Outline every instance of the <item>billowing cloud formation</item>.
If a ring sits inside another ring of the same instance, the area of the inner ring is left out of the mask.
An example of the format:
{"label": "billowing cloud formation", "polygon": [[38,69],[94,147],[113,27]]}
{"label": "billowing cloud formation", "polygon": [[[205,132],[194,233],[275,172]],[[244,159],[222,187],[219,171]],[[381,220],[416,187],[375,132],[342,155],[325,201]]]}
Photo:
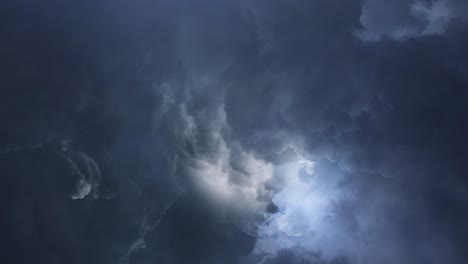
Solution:
{"label": "billowing cloud formation", "polygon": [[[466,263],[468,186],[466,163],[466,109],[468,65],[465,2],[453,0],[429,1],[301,1],[266,0],[248,1],[114,1],[110,3],[93,1],[36,3],[6,2],[0,12],[11,21],[2,27],[4,42],[0,51],[6,64],[3,69],[2,91],[0,113],[5,125],[0,138],[3,147],[1,168],[6,188],[2,195],[6,217],[2,219],[9,262],[22,263],[40,262],[49,263],[157,263],[181,264],[255,263]],[[73,149],[56,151],[48,148],[17,148],[49,139],[73,138]],[[100,196],[114,199],[91,199],[94,187]]]}
{"label": "billowing cloud formation", "polygon": [[265,183],[272,175],[272,165],[256,157],[243,149],[239,142],[231,138],[231,132],[225,116],[223,101],[212,97],[208,107],[194,105],[198,99],[196,89],[204,84],[200,83],[189,83],[186,92],[186,98],[181,98],[182,102],[171,96],[166,84],[162,84],[163,90],[158,90],[163,93],[164,102],[155,115],[160,119],[156,121],[155,133],[162,131],[164,136],[167,154],[171,156],[173,176],[182,192],[193,193],[211,205],[220,215],[238,224],[240,228],[249,233],[254,234],[256,220],[259,211],[263,211],[271,201],[270,192],[265,187]]}

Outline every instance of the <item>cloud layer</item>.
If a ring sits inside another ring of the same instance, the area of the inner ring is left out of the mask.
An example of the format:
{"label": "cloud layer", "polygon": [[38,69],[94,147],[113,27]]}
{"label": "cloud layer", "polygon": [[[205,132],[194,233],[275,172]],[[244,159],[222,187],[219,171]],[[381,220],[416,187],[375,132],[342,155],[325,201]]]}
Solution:
{"label": "cloud layer", "polygon": [[82,1],[78,3],[55,1],[46,4],[23,1],[2,2],[1,15],[11,21],[0,28],[4,40],[0,52],[4,62],[0,111],[4,126],[1,136],[0,170],[6,187],[1,196],[6,217],[2,219],[7,262],[82,263],[213,263],[269,264],[278,263],[403,263],[466,263],[468,193],[466,139],[468,67],[467,4],[457,0],[419,1],[301,1],[264,0],[248,1],[117,1],[108,2]]}

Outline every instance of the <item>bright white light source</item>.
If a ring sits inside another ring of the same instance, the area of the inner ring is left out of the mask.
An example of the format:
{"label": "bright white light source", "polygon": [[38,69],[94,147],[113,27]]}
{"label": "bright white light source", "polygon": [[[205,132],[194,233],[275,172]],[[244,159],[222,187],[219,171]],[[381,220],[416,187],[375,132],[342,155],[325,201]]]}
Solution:
{"label": "bright white light source", "polygon": [[313,175],[314,171],[315,163],[309,160],[305,159],[302,159],[298,161],[298,163],[301,167],[301,168],[305,170],[305,172],[309,175]]}
{"label": "bright white light source", "polygon": [[276,214],[270,215],[267,222],[259,227],[259,237],[255,251],[257,253],[273,254],[282,249],[296,247],[321,251],[326,254],[328,250],[327,247],[331,244],[323,241],[334,241],[332,250],[336,250],[336,239],[338,235],[334,224],[330,221],[331,209],[331,200],[337,193],[330,181],[327,175],[317,175],[315,170],[316,162],[303,158],[301,158],[297,161],[275,167],[274,178],[281,186],[279,191],[273,196],[273,202],[278,206],[279,210]]}

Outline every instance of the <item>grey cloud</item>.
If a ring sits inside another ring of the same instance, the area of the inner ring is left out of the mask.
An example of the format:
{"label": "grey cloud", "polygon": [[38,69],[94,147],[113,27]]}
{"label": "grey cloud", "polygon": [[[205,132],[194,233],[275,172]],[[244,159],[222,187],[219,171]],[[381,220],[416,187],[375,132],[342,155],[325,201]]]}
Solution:
{"label": "grey cloud", "polygon": [[411,1],[391,1],[393,2],[374,0],[368,0],[364,2],[360,19],[363,30],[357,32],[357,36],[366,41],[376,41],[382,38],[389,38],[397,40],[403,40],[416,37],[435,35],[441,35],[445,33],[452,23],[456,23],[467,19],[466,13],[467,8],[465,1],[451,0]]}
{"label": "grey cloud", "polygon": [[98,166],[95,161],[84,152],[74,152],[62,157],[67,164],[72,174],[78,177],[76,191],[75,193],[71,195],[72,199],[82,199],[91,194],[94,199],[99,198],[99,187],[101,179],[101,174]]}

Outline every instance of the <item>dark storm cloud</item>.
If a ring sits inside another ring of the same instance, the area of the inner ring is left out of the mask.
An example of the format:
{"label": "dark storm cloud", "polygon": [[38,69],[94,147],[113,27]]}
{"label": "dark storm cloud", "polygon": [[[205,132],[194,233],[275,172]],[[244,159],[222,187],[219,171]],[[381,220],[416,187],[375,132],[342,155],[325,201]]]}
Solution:
{"label": "dark storm cloud", "polygon": [[[383,199],[382,207],[391,206],[381,212],[391,215],[383,216],[387,223],[375,228],[374,233],[393,231],[392,235],[387,236],[387,241],[395,240],[403,252],[407,252],[407,259],[403,258],[399,262],[438,262],[459,263],[465,254],[462,248],[467,242],[458,235],[466,232],[466,225],[460,223],[467,217],[462,212],[466,210],[466,179],[462,161],[467,157],[460,148],[466,144],[464,138],[456,135],[465,134],[466,126],[458,121],[466,112],[460,99],[466,97],[466,76],[461,72],[445,64],[450,54],[444,51],[452,49],[447,47],[436,49],[435,45],[452,46],[450,36],[445,39],[435,39],[398,44],[382,45],[380,51],[382,63],[375,64],[375,78],[372,83],[378,90],[381,103],[367,113],[361,115],[358,120],[359,131],[343,136],[341,142],[345,142],[342,162],[347,163],[345,167],[354,172],[350,181],[361,182],[358,191],[366,197],[358,200],[359,206],[353,206],[348,210],[356,212],[366,207],[364,201],[376,197]],[[371,171],[373,177],[359,177],[363,169]],[[437,248],[437,253],[430,254],[430,248]],[[383,180],[382,185],[372,181],[377,179]],[[380,194],[372,195],[375,190]]]}
{"label": "dark storm cloud", "polygon": [[[334,220],[349,228],[358,241],[366,241],[364,258],[374,262],[405,263],[438,262],[459,263],[466,257],[463,248],[466,242],[460,233],[465,234],[466,186],[465,171],[462,160],[466,159],[463,149],[466,143],[462,136],[468,128],[459,120],[467,114],[462,102],[466,96],[466,63],[461,62],[467,59],[460,42],[466,43],[466,37],[462,37],[459,27],[466,28],[463,16],[456,15],[464,3],[449,2],[450,6],[458,6],[450,20],[451,31],[439,32],[442,36],[398,43],[390,41],[372,44],[360,43],[353,39],[353,27],[369,10],[365,4],[360,18],[357,11],[348,22],[341,17],[333,21],[333,30],[325,29],[330,23],[314,29],[321,21],[312,22],[316,16],[309,15],[314,6],[283,5],[274,10],[274,4],[265,6],[262,13],[258,11],[257,19],[278,30],[274,23],[284,26],[285,31],[276,35],[274,31],[263,32],[272,58],[266,80],[275,79],[271,83],[262,80],[261,74],[257,74],[251,88],[256,96],[242,97],[243,93],[234,90],[228,100],[232,100],[228,119],[233,126],[254,128],[246,133],[244,144],[260,151],[271,151],[269,140],[287,141],[292,137],[305,137],[306,152],[337,162],[346,180],[341,184],[342,192],[355,198],[344,198],[336,202]],[[397,9],[389,13],[384,4],[374,6],[386,11],[390,30],[412,22],[405,17],[408,4],[387,3]],[[236,115],[235,106],[242,101],[244,111],[251,111],[252,115],[261,115],[262,125]],[[334,1],[316,8],[326,17],[328,5],[333,6]],[[287,27],[279,20],[289,12],[293,14],[288,16]],[[380,34],[390,37],[389,33],[379,28]],[[258,133],[260,140],[252,139]],[[266,143],[256,147],[264,139]],[[419,31],[415,36],[424,35]],[[290,133],[280,132],[289,129]],[[341,10],[335,7],[329,10]],[[269,21],[269,15],[275,18]]]}
{"label": "dark storm cloud", "polygon": [[[410,1],[230,1],[219,1],[128,1],[70,3],[59,1],[46,4],[22,2],[5,3],[2,48],[2,94],[1,115],[3,122],[1,141],[6,150],[2,156],[2,175],[9,180],[4,195],[9,256],[15,263],[32,262],[18,252],[26,246],[35,260],[51,263],[235,263],[243,256],[242,263],[465,263],[466,258],[468,207],[465,124],[468,77],[465,2],[456,0]],[[60,159],[61,150],[42,147],[52,137],[51,143],[72,137],[72,154]],[[100,197],[92,198],[92,175],[96,176]],[[75,200],[70,200],[81,180],[82,194]]]}
{"label": "dark storm cloud", "polygon": [[[94,156],[102,174],[101,189],[110,189],[114,200],[88,200],[87,181],[80,185],[82,193],[73,202],[64,196],[41,199],[34,193],[27,197],[19,197],[19,206],[26,213],[38,198],[44,204],[37,207],[40,214],[31,217],[15,211],[8,211],[9,219],[22,218],[31,228],[31,233],[42,232],[37,238],[21,238],[16,231],[7,236],[15,239],[12,248],[44,246],[31,253],[42,261],[113,263],[121,261],[133,246],[141,228],[145,230],[153,225],[151,218],[168,205],[172,205],[161,221],[162,230],[155,228],[145,236],[146,249],[132,255],[131,263],[164,260],[173,263],[234,263],[239,255],[249,254],[256,239],[252,235],[258,215],[268,204],[269,199],[259,180],[251,176],[252,172],[265,178],[268,172],[267,164],[257,159],[229,137],[229,126],[225,120],[223,105],[224,84],[221,79],[251,36],[239,16],[240,9],[228,3],[198,5],[194,3],[176,4],[163,2],[130,4],[123,0],[110,4],[85,3],[72,5],[51,2],[48,6],[37,4],[36,9],[26,3],[12,3],[9,9],[8,39],[14,52],[6,54],[6,60],[16,65],[10,71],[19,73],[4,82],[17,90],[5,90],[7,97],[16,103],[4,104],[6,120],[17,120],[18,124],[6,127],[4,140],[8,149],[41,143],[48,138],[72,137],[77,147],[89,154],[79,155],[78,160],[83,160],[84,168],[93,171],[93,163],[86,162],[88,156]],[[41,191],[53,193],[62,192],[72,196],[74,189],[68,190],[59,182],[45,176]],[[16,42],[28,47],[21,39],[26,35],[39,43],[30,46],[31,54],[22,63],[14,47]],[[32,167],[23,171],[7,166],[7,175],[25,174],[24,179],[12,183],[14,187],[29,188],[21,184],[38,175]],[[42,225],[28,224],[37,221],[42,223],[59,222],[60,228],[53,232]],[[80,167],[71,158],[68,163],[79,177]],[[41,93],[24,95],[31,87],[40,87]],[[14,253],[8,256],[14,261],[29,261]],[[40,175],[56,174],[48,165]],[[16,24],[26,17],[27,27],[22,29]],[[39,70],[38,80],[27,75]],[[26,109],[20,105],[29,100],[33,102]],[[16,162],[27,162],[21,153]],[[235,26],[227,27],[228,21],[235,21]],[[68,174],[56,175],[67,180]],[[147,258],[138,259],[138,253]]]}

